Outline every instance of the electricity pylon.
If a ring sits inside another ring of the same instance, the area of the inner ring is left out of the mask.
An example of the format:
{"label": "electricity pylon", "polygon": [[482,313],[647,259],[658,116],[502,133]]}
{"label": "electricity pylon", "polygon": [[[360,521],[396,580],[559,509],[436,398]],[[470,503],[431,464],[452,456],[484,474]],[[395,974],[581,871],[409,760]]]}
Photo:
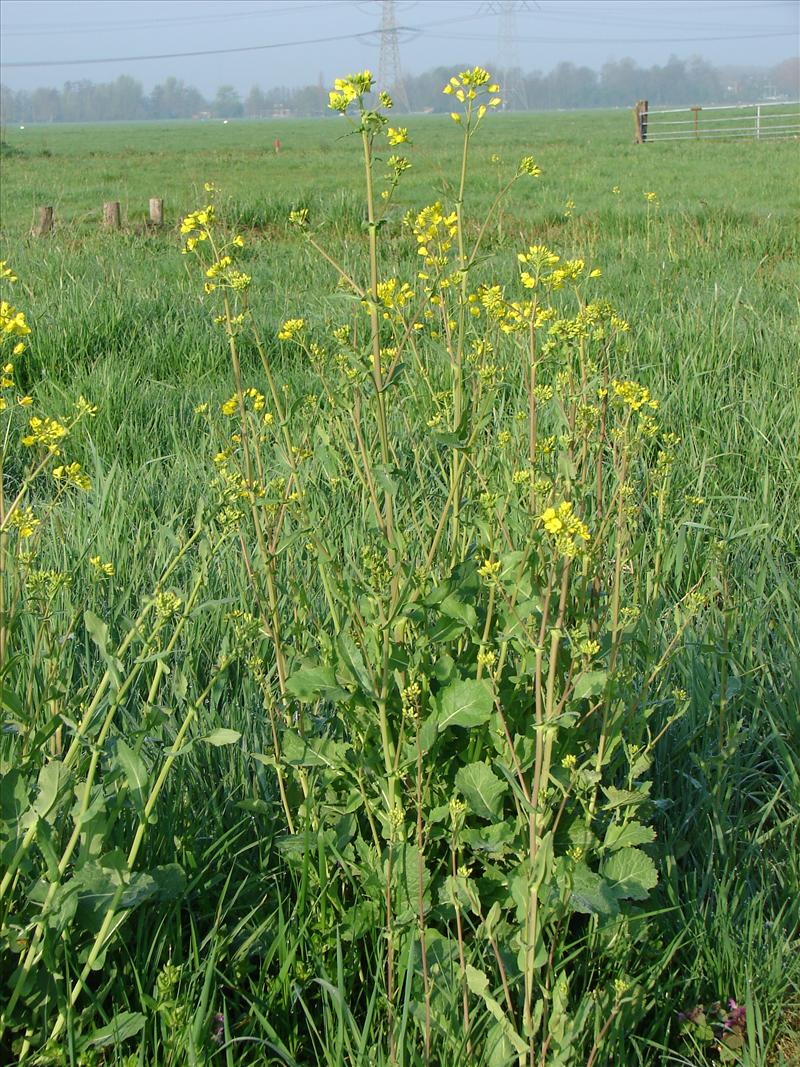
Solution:
{"label": "electricity pylon", "polygon": [[401,66],[398,29],[395,14],[394,0],[382,0],[382,14],[380,30],[380,46],[377,89],[389,92],[399,110],[408,112],[410,108]]}
{"label": "electricity pylon", "polygon": [[524,89],[520,75],[520,64],[516,20],[516,14],[540,9],[536,0],[485,0],[480,11],[498,15],[497,42],[497,74],[501,84],[503,99],[503,108],[512,107],[525,107],[526,103]]}

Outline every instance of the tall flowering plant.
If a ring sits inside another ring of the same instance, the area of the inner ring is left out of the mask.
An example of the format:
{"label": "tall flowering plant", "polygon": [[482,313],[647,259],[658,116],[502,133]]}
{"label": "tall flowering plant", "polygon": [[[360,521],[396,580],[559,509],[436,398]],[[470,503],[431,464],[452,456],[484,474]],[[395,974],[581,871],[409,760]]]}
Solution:
{"label": "tall flowering plant", "polygon": [[[512,186],[541,177],[535,159],[526,155],[503,180],[487,217],[473,223],[468,212],[472,142],[501,97],[488,72],[477,67],[454,76],[444,88],[463,139],[456,197],[404,215],[403,228],[418,265],[408,277],[396,272],[382,238],[411,159],[393,150],[411,144],[407,128],[390,126],[391,97],[375,93],[369,71],[337,80],[329,101],[361,140],[366,196],[364,256],[355,268],[339,260],[305,209],[289,219],[351,300],[352,317],[311,323],[300,310],[270,338],[263,335],[248,276],[235,265],[247,242],[226,230],[212,203],[184,220],[185,251],[199,259],[230,355],[234,392],[217,413],[201,405],[215,444],[219,516],[237,534],[248,580],[248,606],[232,620],[232,645],[257,681],[273,747],[256,758],[272,767],[282,810],[285,854],[309,878],[308,839],[320,842],[319,891],[341,872],[333,919],[345,944],[380,923],[385,941],[383,1019],[388,1056],[394,1060],[410,997],[422,1059],[432,1063],[453,1042],[494,1064],[594,1062],[610,1028],[645,991],[596,965],[574,973],[573,957],[611,946],[634,968],[642,905],[657,883],[649,769],[660,732],[685,709],[685,694],[669,686],[669,661],[705,600],[699,585],[666,600],[660,554],[676,439],[660,425],[658,399],[616,370],[630,325],[602,295],[600,268],[534,241],[518,250],[515,282],[497,284],[484,257],[484,235]],[[314,385],[297,395],[279,384],[274,362],[278,345],[305,361]],[[245,337],[261,355],[261,380],[244,380],[239,350]]]}

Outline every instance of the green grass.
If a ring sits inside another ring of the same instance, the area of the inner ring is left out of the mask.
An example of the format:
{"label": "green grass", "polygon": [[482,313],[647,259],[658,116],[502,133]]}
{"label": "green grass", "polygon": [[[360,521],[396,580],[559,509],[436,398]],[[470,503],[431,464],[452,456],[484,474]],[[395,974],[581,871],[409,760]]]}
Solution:
{"label": "green grass", "polygon": [[[676,530],[665,563],[673,575],[704,572],[710,560],[691,538],[699,530],[729,546],[725,589],[673,663],[674,681],[689,693],[689,711],[661,740],[653,770],[660,886],[648,902],[648,934],[609,953],[608,976],[634,976],[638,999],[610,1030],[598,1064],[709,1063],[677,1038],[676,1012],[730,997],[747,1004],[750,1025],[743,1064],[788,1066],[800,1061],[797,1013],[800,996],[800,492],[800,393],[797,388],[798,302],[796,143],[737,142],[633,145],[631,116],[617,112],[496,117],[479,135],[466,203],[479,219],[521,154],[533,153],[544,175],[514,189],[499,224],[490,228],[480,276],[506,282],[514,276],[516,251],[541,242],[603,269],[598,287],[633,325],[615,372],[644,382],[662,401],[663,423],[681,438],[674,495],[703,498],[689,521]],[[209,491],[214,450],[195,405],[223,402],[232,392],[228,352],[180,252],[177,219],[205,201],[204,181],[220,185],[222,206],[247,237],[243,268],[253,275],[253,305],[281,384],[298,397],[315,388],[310,368],[273,338],[282,319],[303,315],[315,331],[346,321],[348,306],[334,292],[336,278],[286,224],[289,210],[307,205],[326,245],[349,267],[362,271],[365,238],[357,142],[335,118],[327,121],[6,129],[0,196],[3,252],[21,279],[14,293],[33,327],[31,349],[19,363],[20,386],[49,409],[82,392],[100,409],[76,455],[93,477],[94,491],[66,509],[41,546],[46,566],[72,570],[75,560],[96,554],[115,563],[114,583],[99,589],[77,570],[70,597],[122,634]],[[329,919],[352,890],[317,846],[307,848],[303,864],[288,861],[270,771],[246,755],[270,750],[269,724],[253,686],[235,674],[211,692],[198,728],[239,730],[243,747],[194,747],[176,762],[145,844],[142,867],[179,862],[188,876],[179,900],[137,910],[67,1029],[69,1039],[52,1062],[79,1063],[76,1041],[122,1011],[144,1012],[146,1028],[123,1048],[140,1067],[185,1063],[386,1064],[384,939],[371,929],[356,944],[342,943]],[[452,202],[461,140],[449,120],[410,117],[412,166],[386,229],[384,272],[411,279],[418,260],[399,218],[436,197]],[[235,550],[220,557],[209,583],[209,608],[194,614],[181,643],[181,662],[159,701],[170,717],[179,702],[179,673],[200,689],[226,638],[218,609],[247,603],[248,591]],[[399,1063],[421,1063],[417,1004],[400,1028]],[[121,721],[132,737],[149,715],[151,733],[161,737],[157,712],[132,701]],[[164,196],[169,225],[156,233],[143,225],[149,196]],[[28,234],[41,204],[55,206],[56,232],[40,240]],[[122,202],[123,232],[100,232],[101,207],[106,199]],[[99,673],[88,638],[75,652],[75,678]],[[156,1007],[156,977],[169,960],[180,968],[174,986]],[[244,384],[261,384],[258,354],[242,343]],[[225,1013],[223,1049],[217,1053],[207,1040],[213,1012]],[[9,770],[16,752],[13,734],[4,734],[0,751]],[[178,727],[167,717],[166,733],[146,755],[154,760]],[[648,214],[644,193],[653,190],[661,203]],[[449,1063],[469,1055],[449,1044]],[[110,1051],[106,1063],[124,1063],[123,1051]],[[447,1008],[457,1019],[460,993]],[[178,1049],[173,1035],[192,1033]]]}

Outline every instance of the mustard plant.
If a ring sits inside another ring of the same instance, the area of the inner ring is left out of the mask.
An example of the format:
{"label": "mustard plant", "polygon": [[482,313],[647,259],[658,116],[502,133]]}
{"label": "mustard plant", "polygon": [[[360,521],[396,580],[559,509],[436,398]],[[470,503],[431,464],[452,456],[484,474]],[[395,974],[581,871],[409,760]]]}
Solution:
{"label": "mustard plant", "polygon": [[[299,308],[270,339],[263,334],[249,276],[240,266],[248,242],[226,226],[212,199],[183,221],[184,252],[199,259],[216,322],[228,347],[234,391],[218,412],[199,406],[214,444],[219,520],[237,534],[249,603],[230,617],[234,653],[254,675],[270,726],[272,750],[254,757],[273,770],[284,818],[283,855],[309,878],[307,841],[320,841],[319,888],[338,875],[354,888],[339,895],[333,922],[352,952],[365,928],[383,927],[386,975],[382,1022],[388,1058],[395,1063],[410,997],[423,1061],[432,1063],[454,1041],[489,1064],[595,1063],[609,1030],[642,994],[631,981],[606,982],[602,968],[574,968],[575,957],[644,937],[643,906],[657,882],[649,770],[660,735],[686,709],[687,695],[670,683],[669,663],[707,601],[703,575],[671,601],[665,597],[660,564],[676,439],[660,422],[658,398],[619,371],[630,324],[602,295],[601,268],[531,240],[517,251],[517,280],[512,286],[495,283],[483,241],[512,185],[542,176],[533,156],[525,156],[500,182],[496,200],[482,221],[468,214],[473,140],[502,99],[488,72],[478,67],[456,74],[445,87],[463,143],[454,200],[401,214],[402,176],[413,164],[408,130],[390,125],[391,97],[375,93],[369,71],[337,80],[329,100],[361,147],[366,193],[363,261],[341,261],[306,208],[289,217],[352,313],[317,324]],[[314,375],[315,389],[296,396],[278,385],[275,360],[302,359]],[[386,273],[391,239],[416,247],[418,269],[408,278]],[[258,351],[261,375],[244,378],[243,345]]]}

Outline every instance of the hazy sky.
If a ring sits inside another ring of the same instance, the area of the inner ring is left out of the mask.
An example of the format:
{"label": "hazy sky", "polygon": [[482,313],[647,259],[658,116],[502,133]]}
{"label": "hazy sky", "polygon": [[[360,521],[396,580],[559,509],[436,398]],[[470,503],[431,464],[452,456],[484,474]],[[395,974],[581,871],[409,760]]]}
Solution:
{"label": "hazy sky", "polygon": [[[366,67],[378,69],[378,35],[382,5],[378,0],[51,0],[0,0],[0,54],[2,82],[16,89],[61,84],[68,80],[108,81],[125,72],[141,81],[147,89],[172,74],[209,93],[225,82],[245,93],[254,83],[263,86],[307,84]],[[499,7],[512,6],[516,58],[524,70],[548,70],[563,59],[598,69],[605,61],[630,56],[643,66],[665,62],[672,53],[684,59],[697,54],[717,64],[771,65],[797,53],[800,42],[800,0],[396,0],[403,68],[414,73],[439,64],[471,63],[498,64]],[[218,50],[223,54],[182,55]]]}

